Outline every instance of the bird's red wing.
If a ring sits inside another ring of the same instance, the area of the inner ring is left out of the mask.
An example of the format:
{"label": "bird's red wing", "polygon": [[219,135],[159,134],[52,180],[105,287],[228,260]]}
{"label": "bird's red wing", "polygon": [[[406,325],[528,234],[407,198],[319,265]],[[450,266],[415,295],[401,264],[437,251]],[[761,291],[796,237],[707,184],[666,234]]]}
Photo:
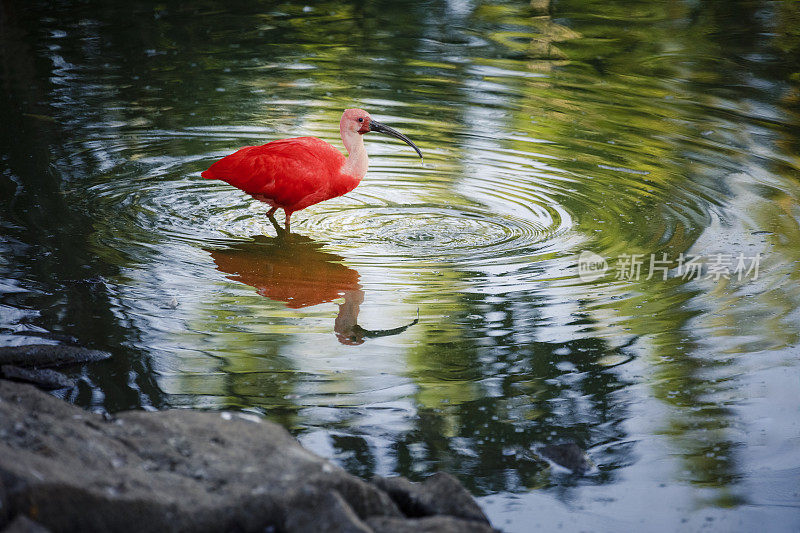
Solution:
{"label": "bird's red wing", "polygon": [[213,164],[210,168],[201,174],[205,179],[220,179],[252,195],[259,195],[274,201],[276,205],[290,207],[302,203],[303,198],[325,192],[332,177],[338,174],[346,158],[333,146],[312,136],[274,141],[260,146],[245,147]]}

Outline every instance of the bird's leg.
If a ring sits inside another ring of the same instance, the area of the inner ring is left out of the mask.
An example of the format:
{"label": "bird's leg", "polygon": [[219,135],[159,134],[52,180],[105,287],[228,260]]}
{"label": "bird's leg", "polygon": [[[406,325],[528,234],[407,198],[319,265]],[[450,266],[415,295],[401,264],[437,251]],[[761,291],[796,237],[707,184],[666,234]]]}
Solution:
{"label": "bird's leg", "polygon": [[268,218],[276,230],[276,231],[279,236],[283,235],[284,231],[279,225],[273,214],[277,211],[278,207],[272,207],[267,213]]}
{"label": "bird's leg", "polygon": [[290,211],[286,211],[285,209],[285,230],[287,234],[290,233],[290,219],[292,212]]}

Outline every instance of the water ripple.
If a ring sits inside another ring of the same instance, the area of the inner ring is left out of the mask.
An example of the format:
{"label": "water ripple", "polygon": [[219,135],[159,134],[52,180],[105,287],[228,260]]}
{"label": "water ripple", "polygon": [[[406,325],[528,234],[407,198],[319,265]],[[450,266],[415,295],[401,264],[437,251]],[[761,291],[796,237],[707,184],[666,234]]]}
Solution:
{"label": "water ripple", "polygon": [[426,259],[440,261],[473,263],[509,255],[522,248],[531,248],[541,244],[553,235],[557,227],[557,219],[535,220],[495,216],[477,208],[453,208],[429,206],[413,206],[385,208],[366,206],[325,213],[314,213],[303,222],[303,229],[313,234],[326,235],[329,240],[348,240],[353,247],[361,248],[360,255],[365,257],[367,250],[374,259],[382,258],[393,262]]}

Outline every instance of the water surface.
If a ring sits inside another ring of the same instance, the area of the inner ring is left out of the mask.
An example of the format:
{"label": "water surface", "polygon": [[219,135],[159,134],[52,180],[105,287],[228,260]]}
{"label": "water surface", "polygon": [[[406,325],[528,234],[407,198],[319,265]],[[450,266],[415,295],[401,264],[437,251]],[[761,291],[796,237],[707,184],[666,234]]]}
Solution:
{"label": "water surface", "polygon": [[[0,20],[3,95],[0,185],[0,343],[71,342],[112,351],[113,360],[78,370],[79,386],[60,395],[92,410],[189,408],[246,410],[279,421],[310,448],[361,476],[401,474],[419,480],[440,469],[452,472],[477,496],[496,525],[509,531],[550,530],[688,529],[793,531],[800,527],[800,433],[798,344],[800,340],[800,150],[798,5],[790,1],[564,1],[554,2],[364,2],[192,4],[98,2],[4,3]],[[422,163],[408,147],[387,137],[367,136],[371,170],[355,192],[294,214],[292,242],[277,239],[262,204],[225,184],[199,178],[210,163],[238,148],[289,136],[316,135],[340,147],[337,121],[347,107],[360,107],[411,137],[426,155]],[[598,469],[587,476],[570,475],[537,459],[536,446],[570,440],[585,448]],[[607,261],[606,273],[595,280],[579,276],[580,256],[588,251]],[[677,264],[694,256],[704,263],[699,277]]]}

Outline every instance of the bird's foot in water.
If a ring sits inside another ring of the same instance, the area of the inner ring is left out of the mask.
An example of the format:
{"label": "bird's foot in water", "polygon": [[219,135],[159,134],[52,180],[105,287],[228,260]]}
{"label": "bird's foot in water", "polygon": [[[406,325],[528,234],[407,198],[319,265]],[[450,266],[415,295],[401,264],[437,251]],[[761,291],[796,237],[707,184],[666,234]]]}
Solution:
{"label": "bird's foot in water", "polygon": [[278,237],[285,238],[290,234],[289,228],[283,229],[279,224],[272,213],[267,213],[267,216],[270,221],[275,229]]}

